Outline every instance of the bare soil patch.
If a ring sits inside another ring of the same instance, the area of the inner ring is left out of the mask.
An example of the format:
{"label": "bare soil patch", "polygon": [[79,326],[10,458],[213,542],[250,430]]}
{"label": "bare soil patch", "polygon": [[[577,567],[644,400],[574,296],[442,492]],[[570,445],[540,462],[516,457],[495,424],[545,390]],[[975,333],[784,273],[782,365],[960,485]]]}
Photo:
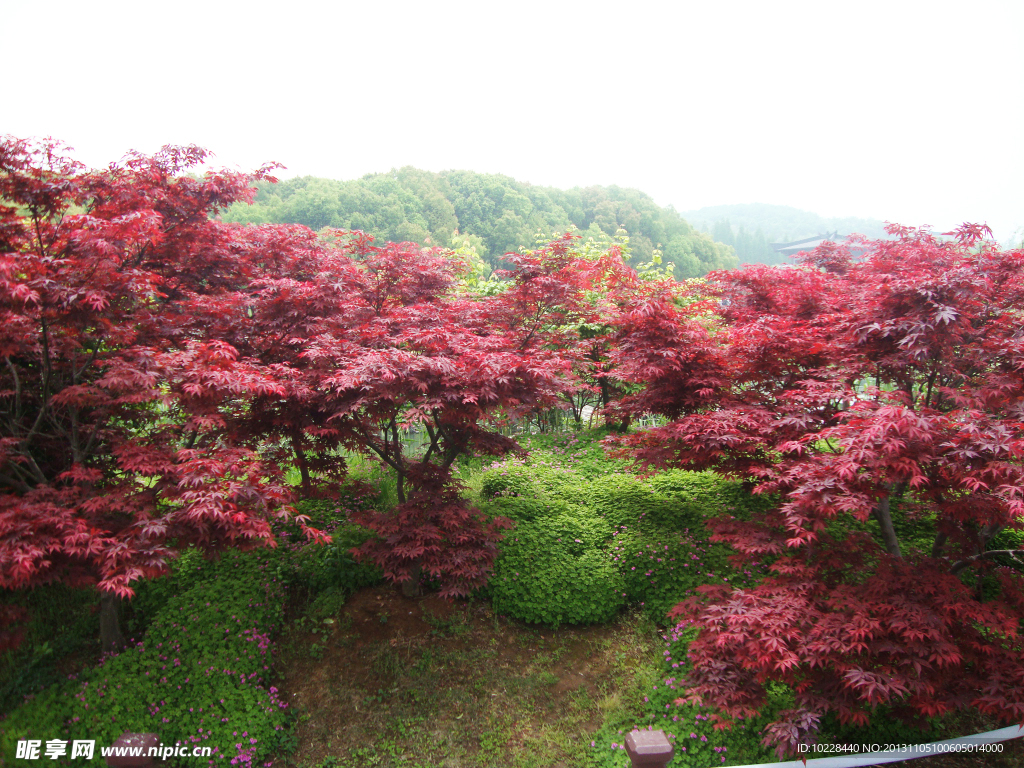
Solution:
{"label": "bare soil patch", "polygon": [[306,619],[294,623],[283,650],[281,687],[299,713],[298,750],[288,764],[304,768],[339,766],[573,766],[603,721],[604,713],[635,694],[635,672],[656,654],[656,634],[636,617],[605,626],[538,629],[493,615],[488,604],[446,601],[433,594],[410,600],[388,585],[362,590],[351,597],[338,614],[314,623]]}

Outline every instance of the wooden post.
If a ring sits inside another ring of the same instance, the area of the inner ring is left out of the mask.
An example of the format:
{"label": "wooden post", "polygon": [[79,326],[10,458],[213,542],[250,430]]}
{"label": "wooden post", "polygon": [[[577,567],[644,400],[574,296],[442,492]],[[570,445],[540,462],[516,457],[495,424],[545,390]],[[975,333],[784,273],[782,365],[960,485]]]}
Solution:
{"label": "wooden post", "polygon": [[625,747],[633,768],[665,768],[674,755],[674,748],[662,730],[634,730],[627,735],[625,741]]}
{"label": "wooden post", "polygon": [[138,755],[128,755],[110,756],[106,758],[107,765],[111,768],[147,768],[156,765],[155,758],[149,755],[149,750],[160,745],[159,737],[154,733],[125,733],[114,742],[112,747],[116,748],[137,749],[142,753]]}

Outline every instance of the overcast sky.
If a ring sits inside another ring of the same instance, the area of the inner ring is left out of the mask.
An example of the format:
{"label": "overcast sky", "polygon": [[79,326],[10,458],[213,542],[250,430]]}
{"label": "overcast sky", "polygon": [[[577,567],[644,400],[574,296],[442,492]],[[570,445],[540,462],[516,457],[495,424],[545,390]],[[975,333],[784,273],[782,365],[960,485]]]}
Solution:
{"label": "overcast sky", "polygon": [[19,2],[0,0],[9,88],[0,106],[0,133],[61,138],[89,165],[105,165],[130,149],[151,151],[166,143],[198,144],[216,152],[218,164],[248,170],[271,160],[288,166],[281,176],[308,174],[346,179],[403,166],[504,173],[522,181],[565,188],[596,184],[635,187],[682,211],[717,204],[758,202],[791,205],[827,216],[859,216],[948,229],[963,221],[987,222],[1003,241],[1024,223],[1024,1],[841,2],[557,2],[275,2]]}

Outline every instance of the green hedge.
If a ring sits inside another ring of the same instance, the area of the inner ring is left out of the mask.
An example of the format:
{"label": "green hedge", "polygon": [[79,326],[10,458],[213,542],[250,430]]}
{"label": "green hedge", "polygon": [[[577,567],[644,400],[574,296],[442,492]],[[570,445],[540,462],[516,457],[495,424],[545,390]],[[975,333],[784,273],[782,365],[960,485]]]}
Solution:
{"label": "green hedge", "polygon": [[[541,462],[534,464],[513,461],[494,464],[485,474],[483,485],[484,507],[490,515],[503,515],[520,523],[517,529],[508,535],[490,585],[496,611],[527,621],[546,624],[598,622],[614,616],[625,600],[642,605],[651,619],[664,624],[667,612],[702,583],[726,580],[744,584],[758,578],[757,573],[736,574],[728,567],[726,546],[709,544],[704,520],[722,513],[744,518],[768,508],[774,500],[751,495],[741,484],[708,472],[671,471],[645,479],[614,472],[587,480],[567,468]],[[591,572],[581,572],[578,560],[586,554]],[[596,596],[609,603],[597,607]],[[607,568],[609,558],[617,577]],[[582,604],[576,595],[587,594]]]}
{"label": "green hedge", "polygon": [[536,493],[530,474],[524,465],[512,463],[504,463],[484,472],[481,488],[481,494],[483,498],[488,499],[503,497],[529,497]]}
{"label": "green hedge", "polygon": [[545,502],[561,501],[585,507],[614,526],[640,524],[661,528],[693,529],[701,525],[705,518],[723,513],[743,517],[768,509],[775,500],[750,494],[740,482],[728,480],[710,472],[669,471],[646,479],[618,472],[587,478],[572,469],[538,461],[527,463],[514,460],[493,465],[484,472],[481,494],[484,500],[517,498]]}
{"label": "green hedge", "polygon": [[659,491],[652,480],[644,480],[628,475],[610,475],[591,482],[580,491],[585,494],[585,504],[596,514],[609,521],[613,526],[634,525],[675,528],[680,530],[701,526],[704,519],[698,506]]}
{"label": "green hedge", "polygon": [[696,587],[703,584],[733,581],[739,585],[727,561],[728,549],[722,545],[711,543],[701,534],[668,530],[647,530],[624,528],[617,532],[610,553],[623,578],[624,590],[630,602],[641,605],[645,613],[654,621],[663,625],[668,623],[667,614],[676,604],[693,595]]}
{"label": "green hedge", "polygon": [[571,469],[551,464],[542,460],[528,463],[513,459],[494,464],[484,472],[481,488],[481,496],[486,499],[502,497],[528,497],[532,498],[553,497],[561,497],[563,489],[577,486],[586,480]]}
{"label": "green hedge", "polygon": [[372,532],[353,523],[344,523],[331,530],[332,543],[325,545],[306,545],[295,555],[297,584],[304,587],[314,594],[327,590],[337,590],[349,595],[361,588],[374,585],[384,581],[380,569],[369,563],[358,563],[350,551],[374,536]]}
{"label": "green hedge", "polygon": [[528,522],[549,516],[569,513],[573,511],[572,506],[561,500],[549,500],[526,497],[498,497],[482,503],[480,507],[489,517],[503,516],[517,522]]}
{"label": "green hedge", "polygon": [[728,479],[713,472],[695,472],[683,470],[672,470],[649,478],[648,483],[654,491],[689,505],[695,513],[703,517],[726,514],[742,518],[770,509],[777,501],[773,496],[752,495],[742,482]]}
{"label": "green hedge", "polygon": [[613,532],[605,521],[581,511],[570,513],[558,514],[521,524],[505,537],[490,585],[492,604],[496,612],[529,622],[548,625],[597,623],[610,620],[625,602],[621,577],[604,547]]}

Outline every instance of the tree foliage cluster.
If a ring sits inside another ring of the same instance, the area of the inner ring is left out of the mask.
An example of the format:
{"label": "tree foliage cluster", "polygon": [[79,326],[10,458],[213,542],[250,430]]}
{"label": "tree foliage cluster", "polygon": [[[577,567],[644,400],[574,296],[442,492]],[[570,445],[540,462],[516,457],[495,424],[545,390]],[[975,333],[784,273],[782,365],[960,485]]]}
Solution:
{"label": "tree foliage cluster", "polygon": [[715,241],[729,245],[734,249],[738,260],[741,264],[759,263],[773,265],[786,263],[785,257],[774,250],[768,237],[766,237],[760,227],[755,232],[750,232],[742,224],[734,229],[729,219],[716,221],[713,225],[710,232]]}
{"label": "tree foliage cluster", "polygon": [[715,323],[695,322],[670,301],[641,304],[623,321],[612,355],[616,374],[643,386],[617,404],[623,411],[663,413],[669,424],[624,438],[623,444],[646,466],[710,469],[741,479],[780,500],[768,513],[745,519],[725,514],[715,522],[715,539],[728,543],[746,560],[771,560],[771,575],[753,590],[714,586],[675,611],[701,630],[691,647],[691,694],[733,717],[750,717],[764,704],[769,681],[783,681],[795,690],[796,706],[782,714],[770,737],[787,747],[813,738],[822,716],[835,713],[841,722],[862,724],[883,703],[905,718],[936,716],[968,705],[1015,722],[1024,721],[1024,588],[1020,540],[1024,522],[1024,251],[998,252],[981,227],[966,226],[945,241],[925,231],[891,227],[893,239],[864,244],[867,255],[855,261],[846,248],[828,244],[807,256],[801,269],[756,268],[712,275]]}
{"label": "tree foliage cluster", "polygon": [[737,264],[730,249],[693,228],[672,208],[662,208],[640,191],[613,186],[578,188],[566,191],[523,183],[506,176],[465,171],[428,172],[407,166],[389,173],[368,175],[358,180],[341,181],[312,177],[295,178],[275,183],[259,182],[253,204],[237,203],[222,213],[223,220],[246,223],[298,223],[316,230],[327,227],[362,230],[379,240],[450,246],[457,231],[456,244],[469,243],[491,268],[502,266],[502,254],[533,247],[538,237],[575,228],[582,237],[601,242],[624,230],[630,236],[631,264],[651,262],[657,250],[666,263],[674,264],[676,279],[698,277],[711,270],[732,268]]}

